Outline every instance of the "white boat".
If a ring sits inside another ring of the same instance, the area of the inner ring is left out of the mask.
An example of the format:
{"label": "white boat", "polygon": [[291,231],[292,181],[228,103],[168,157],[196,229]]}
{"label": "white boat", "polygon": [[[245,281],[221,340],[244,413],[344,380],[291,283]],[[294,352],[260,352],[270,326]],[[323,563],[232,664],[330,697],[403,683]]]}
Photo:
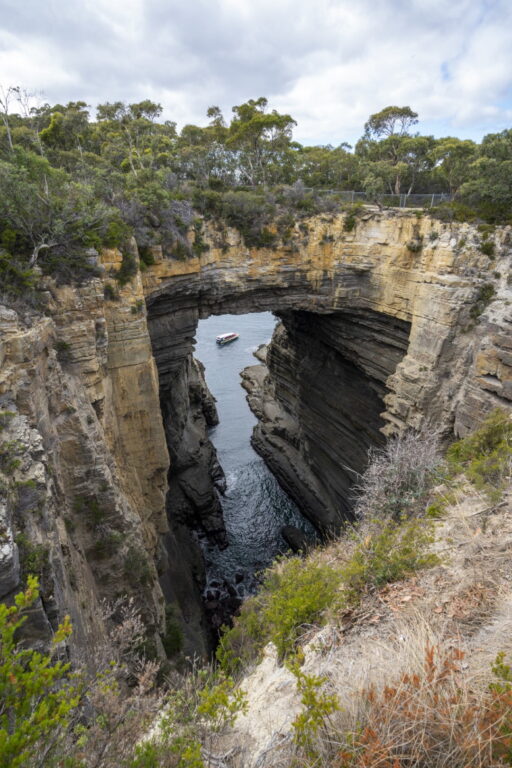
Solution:
{"label": "white boat", "polygon": [[216,337],[216,343],[220,345],[224,345],[232,342],[239,338],[239,334],[232,332],[228,333],[221,334]]}

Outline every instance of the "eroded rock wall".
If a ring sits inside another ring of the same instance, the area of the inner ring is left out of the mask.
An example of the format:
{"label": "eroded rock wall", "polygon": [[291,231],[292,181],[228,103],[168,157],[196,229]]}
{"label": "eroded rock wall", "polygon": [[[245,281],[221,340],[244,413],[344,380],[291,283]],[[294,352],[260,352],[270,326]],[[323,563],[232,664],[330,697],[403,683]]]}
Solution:
{"label": "eroded rock wall", "polygon": [[327,528],[344,511],[351,469],[362,465],[367,448],[400,429],[432,423],[463,435],[496,406],[512,407],[510,228],[498,228],[491,236],[495,246],[494,260],[480,252],[481,233],[469,224],[444,224],[408,211],[382,212],[366,209],[351,232],[345,230],[343,215],[315,217],[297,224],[287,241],[269,249],[246,249],[239,234],[206,222],[202,236],[209,250],[184,261],[165,257],[155,248],[155,264],[118,291],[109,273],[120,268],[121,253],[107,250],[101,257],[104,274],[77,288],[59,287],[43,279],[46,314],[35,317],[3,309],[0,318],[1,499],[0,504],[0,597],[12,595],[22,583],[28,567],[40,573],[43,590],[33,623],[42,638],[48,636],[64,613],[71,613],[77,646],[90,650],[105,633],[100,601],[129,593],[137,600],[158,649],[164,626],[164,596],[182,612],[188,649],[205,650],[204,619],[200,603],[203,564],[191,527],[224,544],[219,498],[223,479],[206,432],[216,413],[200,367],[191,359],[197,318],[227,312],[276,311],[283,320],[269,353],[269,375],[258,373],[260,426],[261,449],[284,483],[319,524]]}
{"label": "eroded rock wall", "polygon": [[267,354],[267,375],[261,384],[261,377],[251,376],[252,368],[246,372],[244,384],[250,393],[249,401],[259,414],[259,422],[253,433],[253,444],[290,494],[312,521],[326,530],[338,528],[341,521],[350,515],[351,499],[350,490],[356,476],[365,467],[369,449],[384,444],[383,398],[387,391],[385,383],[407,351],[409,323],[364,310],[326,315],[288,311],[280,314],[281,323],[275,332]]}
{"label": "eroded rock wall", "polygon": [[[189,568],[183,543],[179,547],[168,525],[165,505],[169,459],[160,409],[158,378],[150,344],[140,274],[119,290],[107,275],[120,266],[121,253],[109,250],[102,255],[104,275],[78,287],[58,287],[48,279],[42,282],[47,317],[3,309],[0,318],[0,455],[0,518],[2,545],[0,552],[0,599],[7,599],[21,588],[29,571],[38,574],[41,584],[41,598],[26,629],[30,636],[47,642],[59,621],[68,612],[74,627],[72,651],[90,660],[95,648],[107,641],[103,600],[112,601],[122,595],[133,598],[142,615],[157,653],[163,653],[160,639],[165,630],[165,605],[159,578],[164,578],[169,564],[162,540],[174,548],[172,568],[183,575],[181,584],[176,578],[167,598],[186,608],[196,597],[193,583],[187,584]],[[191,626],[189,651],[205,649],[204,638],[198,637],[195,616],[188,616]],[[104,293],[107,283],[111,289],[106,300]]]}
{"label": "eroded rock wall", "polygon": [[511,228],[497,228],[492,236],[496,257],[490,258],[481,251],[482,234],[470,224],[441,223],[420,212],[365,210],[351,231],[345,229],[343,215],[317,217],[297,223],[286,243],[267,249],[247,249],[236,231],[225,231],[219,244],[215,225],[207,224],[203,238],[210,250],[184,262],[165,258],[156,248],[154,265],[144,276],[152,341],[162,385],[181,367],[191,346],[197,318],[215,314],[271,310],[283,319],[269,353],[269,378],[257,374],[251,402],[261,421],[253,440],[287,489],[321,526],[327,527],[347,511],[347,494],[352,474],[364,467],[368,447],[407,427],[418,429],[430,423],[460,436],[474,427],[496,406],[511,408],[510,307],[512,293],[509,281],[511,253]]}

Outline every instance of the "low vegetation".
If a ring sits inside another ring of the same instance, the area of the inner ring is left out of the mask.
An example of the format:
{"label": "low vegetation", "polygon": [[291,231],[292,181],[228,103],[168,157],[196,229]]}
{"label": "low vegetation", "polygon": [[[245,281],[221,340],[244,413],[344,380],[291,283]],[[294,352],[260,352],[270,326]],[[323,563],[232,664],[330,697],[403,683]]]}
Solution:
{"label": "low vegetation", "polygon": [[[208,108],[206,126],[185,125],[179,133],[172,121],[161,121],[162,106],[148,100],[130,104],[119,102],[99,104],[93,120],[86,103],[41,104],[18,88],[6,86],[0,133],[0,279],[6,300],[31,299],[39,271],[65,282],[79,281],[98,273],[95,257],[98,249],[120,247],[125,258],[117,277],[121,285],[131,279],[135,269],[128,242],[135,235],[145,269],[152,246],[161,246],[166,257],[182,260],[201,255],[206,249],[198,216],[238,229],[248,247],[269,248],[281,240],[293,247],[290,236],[303,217],[318,213],[345,210],[344,229],[350,233],[356,226],[362,199],[380,206],[392,205],[417,192],[423,194],[429,207],[435,194],[444,193],[455,198],[437,207],[434,214],[444,221],[509,223],[512,210],[512,130],[487,135],[480,143],[448,137],[439,139],[415,133],[418,116],[410,107],[390,106],[370,116],[354,149],[343,143],[338,146],[302,146],[293,139],[294,117],[268,109],[268,100],[262,97],[234,106],[229,123],[216,105]],[[496,245],[487,232],[482,232],[480,250],[492,258]],[[407,247],[418,252],[423,244],[414,238]],[[289,222],[284,228],[274,225],[278,220]]]}
{"label": "low vegetation", "polygon": [[452,474],[457,475],[463,474],[469,480],[480,490],[486,494],[491,502],[498,502],[501,498],[503,491],[510,483],[512,476],[512,418],[504,411],[497,408],[484,422],[482,426],[471,435],[451,445],[447,453],[448,465]]}
{"label": "low vegetation", "polygon": [[[266,643],[274,642],[281,662],[294,674],[301,710],[290,723],[290,738],[277,763],[285,768],[324,766],[335,768],[488,768],[512,765],[512,673],[509,660],[502,652],[488,668],[469,674],[464,652],[456,644],[418,632],[414,641],[403,642],[403,654],[384,683],[376,681],[361,687],[349,707],[329,677],[307,668],[306,649],[318,630],[326,622],[334,629],[393,585],[443,562],[432,548],[446,507],[439,500],[467,484],[495,506],[510,483],[512,455],[512,422],[508,414],[496,410],[477,431],[450,446],[443,460],[436,435],[405,435],[374,455],[358,486],[357,521],[337,539],[303,557],[282,558],[263,577],[260,592],[246,600],[232,627],[225,630],[219,647],[217,668],[186,667],[180,657],[182,639],[172,608],[167,611],[164,644],[168,653],[178,661],[165,669],[145,658],[145,631],[137,611],[121,599],[106,611],[112,627],[111,637],[94,655],[95,670],[78,666],[74,672],[54,654],[43,655],[18,643],[16,633],[39,596],[36,578],[28,574],[26,591],[17,596],[14,607],[0,606],[0,766],[66,768],[208,768],[212,766],[240,766],[237,743],[223,741],[247,706],[246,696],[234,678],[256,663]],[[56,634],[56,650],[69,636],[71,628],[67,619]],[[98,517],[94,504],[80,499],[95,525]],[[226,743],[233,745],[221,754]]]}

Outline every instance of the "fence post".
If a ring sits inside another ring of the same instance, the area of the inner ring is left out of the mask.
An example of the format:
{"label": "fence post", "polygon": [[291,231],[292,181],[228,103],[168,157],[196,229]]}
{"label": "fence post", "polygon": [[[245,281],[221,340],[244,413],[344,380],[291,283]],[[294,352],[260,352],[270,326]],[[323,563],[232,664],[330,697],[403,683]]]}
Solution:
{"label": "fence post", "polygon": [[351,201],[353,204],[354,200],[354,190],[352,190]]}

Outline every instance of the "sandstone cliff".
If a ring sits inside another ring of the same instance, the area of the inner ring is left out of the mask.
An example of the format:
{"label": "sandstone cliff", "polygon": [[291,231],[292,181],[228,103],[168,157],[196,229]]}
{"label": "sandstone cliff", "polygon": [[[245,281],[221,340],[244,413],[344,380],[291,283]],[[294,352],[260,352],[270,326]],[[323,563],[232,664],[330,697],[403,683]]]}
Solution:
{"label": "sandstone cliff", "polygon": [[346,232],[343,216],[319,216],[297,223],[288,241],[269,249],[246,249],[238,233],[208,221],[201,236],[208,249],[186,260],[168,258],[154,248],[155,263],[118,291],[110,273],[120,269],[121,253],[107,250],[101,257],[102,276],[78,287],[59,287],[44,279],[40,285],[46,308],[42,316],[2,308],[0,348],[1,484],[0,598],[13,594],[28,568],[40,573],[43,583],[42,602],[32,624],[43,638],[66,611],[72,614],[77,645],[91,648],[104,631],[99,602],[127,593],[136,597],[159,653],[166,601],[174,604],[183,620],[187,647],[205,651],[205,622],[200,598],[203,568],[195,530],[224,545],[221,505],[223,477],[207,434],[216,412],[199,364],[192,360],[193,340],[198,318],[214,313],[271,310],[282,318],[268,354],[268,368],[253,377],[251,401],[260,419],[254,442],[283,483],[318,527],[331,528],[348,510],[347,496],[352,475],[364,467],[367,449],[406,425],[417,428],[428,421],[462,435],[498,404],[509,408],[512,398],[510,230],[502,227],[492,234],[496,256],[494,261],[480,251],[482,233],[469,224],[444,224],[408,211],[380,212],[366,208],[353,230]]}
{"label": "sandstone cliff", "polygon": [[210,250],[185,262],[167,259],[156,248],[154,265],[143,275],[151,336],[163,391],[182,368],[192,345],[197,318],[225,312],[275,311],[282,321],[268,352],[268,376],[248,372],[246,379],[251,405],[260,419],[253,443],[303,510],[320,528],[336,527],[349,510],[349,488],[356,474],[364,468],[368,449],[393,432],[430,423],[458,435],[465,434],[496,406],[510,407],[512,397],[510,343],[512,290],[510,284],[511,228],[497,228],[490,237],[495,251],[491,258],[480,250],[487,235],[471,224],[442,223],[416,211],[379,211],[366,208],[353,229],[346,232],[344,216],[318,216],[297,224],[286,243],[267,249],[246,249],[236,231],[219,231],[209,222],[203,236]]}

